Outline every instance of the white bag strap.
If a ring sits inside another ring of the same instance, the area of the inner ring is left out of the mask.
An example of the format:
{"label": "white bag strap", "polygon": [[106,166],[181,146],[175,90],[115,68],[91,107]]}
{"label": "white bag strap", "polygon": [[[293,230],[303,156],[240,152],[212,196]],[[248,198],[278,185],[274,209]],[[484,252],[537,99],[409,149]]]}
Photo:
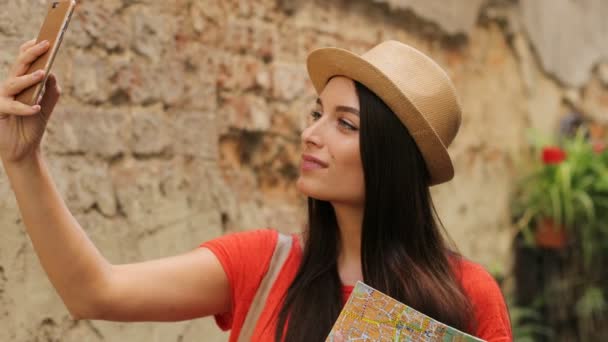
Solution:
{"label": "white bag strap", "polygon": [[255,295],[244,322],[238,337],[238,342],[250,342],[258,320],[264,308],[271,289],[290,252],[292,244],[292,237],[289,235],[279,233],[277,243],[269,264],[269,268],[261,282]]}

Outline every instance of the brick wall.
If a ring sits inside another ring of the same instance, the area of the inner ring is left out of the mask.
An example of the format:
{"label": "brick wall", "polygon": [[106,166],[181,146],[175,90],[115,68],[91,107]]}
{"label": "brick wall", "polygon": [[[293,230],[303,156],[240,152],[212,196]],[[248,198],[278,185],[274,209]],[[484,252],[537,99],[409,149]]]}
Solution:
{"label": "brick wall", "polygon": [[[608,107],[605,71],[592,74],[581,88],[567,87],[544,72],[519,19],[519,9],[509,1],[476,2],[473,26],[455,33],[456,22],[447,31],[437,18],[415,10],[373,1],[176,0],[172,1],[91,0],[81,1],[54,67],[65,93],[49,127],[43,146],[57,184],[71,210],[108,260],[117,263],[135,262],[185,252],[206,240],[227,232],[270,226],[287,232],[301,229],[305,202],[293,185],[298,171],[299,131],[315,97],[305,70],[305,56],[312,48],[333,45],[361,52],[386,39],[397,39],[413,45],[431,55],[448,70],[460,94],[464,110],[461,130],[450,150],[456,166],[456,180],[433,189],[436,205],[447,230],[465,255],[489,267],[508,268],[513,229],[509,221],[508,200],[528,128],[551,132],[573,103],[599,117]],[[73,322],[41,269],[25,232],[12,193],[0,168],[0,341],[221,341],[226,339],[209,318],[173,324],[128,324],[101,322]],[[0,78],[4,78],[20,44],[36,35],[44,11],[43,0],[0,0]]]}

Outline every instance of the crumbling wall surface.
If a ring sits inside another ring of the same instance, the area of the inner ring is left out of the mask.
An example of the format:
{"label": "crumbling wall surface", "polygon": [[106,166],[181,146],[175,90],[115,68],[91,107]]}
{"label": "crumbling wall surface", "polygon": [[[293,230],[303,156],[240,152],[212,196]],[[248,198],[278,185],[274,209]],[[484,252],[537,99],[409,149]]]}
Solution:
{"label": "crumbling wall surface", "polygon": [[[513,229],[509,213],[509,195],[516,178],[529,127],[546,132],[555,130],[561,116],[576,108],[596,118],[605,117],[608,109],[608,71],[602,65],[590,72],[588,65],[600,62],[596,57],[585,59],[572,49],[550,50],[563,60],[581,60],[580,64],[567,62],[577,88],[557,79],[544,58],[545,40],[556,32],[581,29],[581,18],[577,25],[542,26],[544,15],[536,15],[538,23],[524,25],[539,8],[530,1],[486,0],[457,1],[283,0],[179,0],[171,1],[91,0],[79,4],[54,67],[64,91],[43,142],[45,157],[60,191],[71,211],[104,255],[113,263],[135,262],[187,252],[207,240],[229,232],[266,227],[287,231],[301,231],[305,218],[305,200],[295,189],[300,157],[300,132],[316,97],[306,73],[306,54],[316,47],[337,46],[361,52],[386,39],[396,39],[419,48],[444,66],[456,85],[463,107],[462,127],[450,150],[457,171],[454,181],[431,189],[439,215],[462,254],[488,267],[508,270]],[[8,181],[0,167],[0,341],[222,341],[227,339],[210,318],[177,323],[121,323],[71,320],[41,268],[28,239]],[[47,0],[0,0],[0,79],[4,78],[20,44],[36,35]],[[588,27],[574,36],[570,32],[554,34],[568,39],[568,44],[593,44],[579,49],[590,51],[597,48],[597,32]],[[544,12],[555,11],[556,3],[584,4],[591,1],[542,1]],[[606,18],[605,7],[592,7]]]}
{"label": "crumbling wall surface", "polygon": [[603,0],[579,0],[575,1],[565,0],[521,0],[521,16],[532,45],[537,53],[544,69],[568,86],[580,87],[589,81],[591,73],[603,63],[608,64],[608,22],[605,17],[608,13],[608,2]]}
{"label": "crumbling wall surface", "polygon": [[606,18],[608,11],[608,2],[601,0],[523,0],[518,2],[509,0],[478,0],[464,1],[454,0],[436,1],[414,0],[370,0],[376,3],[387,4],[393,12],[410,11],[421,18],[435,25],[448,35],[469,34],[477,23],[482,10],[489,7],[510,7],[518,12],[509,18],[511,25],[523,26],[543,69],[565,85],[572,87],[580,87],[587,83],[594,72],[605,74],[608,67],[608,22]]}
{"label": "crumbling wall surface", "polygon": [[465,1],[457,0],[431,1],[421,0],[372,0],[375,2],[388,4],[393,11],[404,10],[411,10],[417,15],[430,21],[437,25],[448,34],[467,34],[472,30],[476,23],[481,7],[484,3],[484,0],[469,0]]}

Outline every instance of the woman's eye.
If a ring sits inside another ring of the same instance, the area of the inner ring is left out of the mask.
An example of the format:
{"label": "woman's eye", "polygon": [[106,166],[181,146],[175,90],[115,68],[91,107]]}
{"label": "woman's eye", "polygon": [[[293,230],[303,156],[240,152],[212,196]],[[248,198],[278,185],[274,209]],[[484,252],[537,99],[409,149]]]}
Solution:
{"label": "woman's eye", "polygon": [[[357,127],[352,124],[348,121],[343,119],[338,119],[338,124],[339,126],[348,130],[355,131],[357,130]],[[313,111],[309,113],[312,120],[312,121],[316,121],[320,119],[323,115],[321,112],[317,111]]]}
{"label": "woman's eye", "polygon": [[349,130],[356,131],[357,129],[356,127],[351,124],[347,121],[342,119],[339,120],[339,125]]}
{"label": "woman's eye", "polygon": [[310,114],[313,120],[315,121],[321,117],[323,115],[320,112],[316,111],[312,111]]}

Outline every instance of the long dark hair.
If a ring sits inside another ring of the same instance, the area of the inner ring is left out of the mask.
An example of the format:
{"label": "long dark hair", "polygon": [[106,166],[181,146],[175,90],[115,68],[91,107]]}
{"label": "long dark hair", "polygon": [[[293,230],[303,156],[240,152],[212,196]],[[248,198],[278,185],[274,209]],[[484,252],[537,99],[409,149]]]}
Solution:
{"label": "long dark hair", "polygon": [[[360,135],[360,147],[365,183],[365,199],[361,241],[361,257],[363,275],[365,283],[442,322],[463,331],[471,332],[473,326],[471,305],[457,279],[456,269],[450,260],[458,258],[457,254],[450,251],[439,229],[427,181],[429,176],[422,156],[410,134],[396,116],[382,100],[360,83],[355,82],[361,112]],[[322,341],[326,338],[342,307],[342,286],[337,269],[338,249],[340,236],[334,210],[330,202],[308,198],[308,224],[302,261],[298,271],[286,294],[278,319],[275,340],[280,341],[284,334],[285,341]]]}

